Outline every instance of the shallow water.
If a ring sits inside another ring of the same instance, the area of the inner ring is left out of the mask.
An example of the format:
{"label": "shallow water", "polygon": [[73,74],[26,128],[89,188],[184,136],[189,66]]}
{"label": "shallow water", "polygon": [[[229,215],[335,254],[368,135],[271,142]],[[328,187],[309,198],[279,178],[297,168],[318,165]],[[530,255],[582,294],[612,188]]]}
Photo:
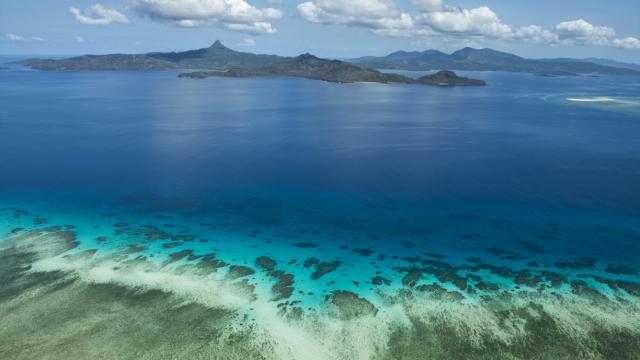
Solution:
{"label": "shallow water", "polygon": [[[505,358],[632,358],[639,341],[640,251],[640,116],[621,101],[580,102],[567,99],[633,99],[640,87],[639,79],[618,77],[537,77],[525,74],[468,73],[489,82],[487,88],[454,88],[369,84],[342,85],[295,79],[217,79],[201,81],[178,79],[173,71],[47,73],[14,68],[0,71],[0,234],[6,267],[0,269],[8,280],[0,293],[0,312],[11,315],[11,325],[1,331],[0,352],[20,358],[42,357],[70,340],[85,346],[50,356],[128,358],[136,353],[117,353],[127,347],[151,358],[174,357],[178,349],[195,357],[308,358],[310,352],[321,358],[488,358],[498,353]],[[48,341],[21,351],[30,340],[18,335],[41,328],[33,314],[50,311],[62,302],[84,304],[83,311],[45,320],[69,328],[67,335],[38,335]],[[148,347],[157,328],[169,323],[175,327],[170,349]],[[104,332],[138,315],[142,335]],[[219,343],[190,332],[187,323],[209,316],[202,328],[219,335]],[[136,310],[141,305],[170,312],[161,315]],[[96,326],[84,329],[87,318],[94,319]]]}

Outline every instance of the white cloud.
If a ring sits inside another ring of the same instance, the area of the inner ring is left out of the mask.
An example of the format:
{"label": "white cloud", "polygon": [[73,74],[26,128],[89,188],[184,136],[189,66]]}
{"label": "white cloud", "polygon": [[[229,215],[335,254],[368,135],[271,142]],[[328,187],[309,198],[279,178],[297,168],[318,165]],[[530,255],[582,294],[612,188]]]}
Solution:
{"label": "white cloud", "polygon": [[554,44],[559,42],[559,38],[558,35],[549,30],[548,30],[536,25],[531,25],[514,29],[513,34],[513,39],[526,41],[534,43],[541,43]]}
{"label": "white cloud", "polygon": [[417,19],[422,23],[428,26],[437,32],[455,35],[478,36],[483,36],[499,38],[508,37],[512,35],[512,30],[510,26],[502,23],[498,16],[489,7],[483,6],[478,8],[466,9],[449,7],[445,9],[437,11],[430,11],[424,13]]}
{"label": "white cloud", "polygon": [[256,22],[252,23],[225,23],[224,27],[228,29],[257,35],[260,34],[271,34],[277,32],[277,29],[273,27],[271,23],[267,22]]}
{"label": "white cloud", "polygon": [[570,43],[586,44],[591,45],[606,45],[609,43],[609,39],[615,36],[615,31],[613,28],[605,26],[595,26],[582,19],[567,21],[562,22],[555,26],[554,32],[559,36],[560,40],[564,40]]}
{"label": "white cloud", "polygon": [[74,7],[70,7],[69,10],[79,22],[88,25],[107,25],[116,22],[125,24],[129,22],[128,18],[118,11],[106,8],[100,4],[95,4],[83,12],[79,9]]}
{"label": "white cloud", "polygon": [[5,36],[6,39],[10,41],[19,42],[26,41],[28,40],[24,37],[13,33],[6,33]]}
{"label": "white cloud", "polygon": [[133,7],[138,13],[151,19],[171,22],[179,26],[190,27],[196,27],[216,25],[232,30],[255,34],[272,33],[277,31],[271,22],[282,17],[281,11],[270,7],[260,8],[254,6],[243,0],[133,0]]}
{"label": "white cloud", "polygon": [[640,49],[640,38],[630,37],[626,37],[628,38],[618,39],[614,39],[612,43],[613,43],[613,45],[620,48],[631,49]]}
{"label": "white cloud", "polygon": [[315,0],[299,4],[297,8],[302,17],[311,22],[326,24],[337,24],[353,26],[366,27],[375,30],[406,30],[414,27],[413,20],[409,14],[398,11],[393,0],[354,0],[350,1],[338,0]]}
{"label": "white cloud", "polygon": [[254,39],[250,38],[243,38],[238,44],[237,42],[237,46],[246,47],[252,47],[256,46],[256,42]]}
{"label": "white cloud", "polygon": [[76,36],[75,38],[76,42],[80,43],[84,43],[86,40],[82,37],[80,36]]}
{"label": "white cloud", "polygon": [[6,39],[13,42],[30,42],[34,41],[39,42],[44,41],[44,39],[40,37],[35,36],[31,37],[27,37],[15,34],[16,33],[5,33],[5,39]]}
{"label": "white cloud", "polygon": [[464,8],[448,6],[441,0],[409,0],[418,8],[416,13],[405,12],[398,8],[394,0],[311,0],[299,4],[297,8],[300,15],[307,21],[324,24],[335,24],[367,28],[378,34],[393,36],[410,36],[416,38],[438,37],[441,42],[455,41],[459,43],[478,43],[486,39],[495,39],[503,41],[519,41],[543,44],[573,46],[577,45],[612,46],[631,49],[639,47],[637,38],[615,39],[616,32],[612,27],[594,25],[583,19],[564,21],[552,28],[546,29],[537,25],[515,26],[504,23],[494,11],[488,7]]}

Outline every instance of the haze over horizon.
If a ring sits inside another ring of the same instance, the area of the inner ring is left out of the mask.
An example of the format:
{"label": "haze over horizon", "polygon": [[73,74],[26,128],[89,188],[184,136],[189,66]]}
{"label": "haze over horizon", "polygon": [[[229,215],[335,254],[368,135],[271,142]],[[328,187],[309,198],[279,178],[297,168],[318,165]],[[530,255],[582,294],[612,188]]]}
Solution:
{"label": "haze over horizon", "polygon": [[0,55],[24,54],[63,55],[122,53],[140,53],[154,51],[176,51],[207,47],[217,40],[234,49],[251,52],[293,55],[309,52],[323,57],[346,58],[370,55],[383,55],[400,50],[413,51],[436,49],[449,53],[464,47],[490,48],[530,58],[551,58],[564,57],[579,58],[596,57],[640,63],[640,26],[636,14],[640,13],[640,2],[629,0],[621,0],[605,3],[595,0],[554,2],[546,0],[526,4],[493,0],[474,1],[410,0],[295,0],[74,0],[54,2],[39,0],[0,2]]}

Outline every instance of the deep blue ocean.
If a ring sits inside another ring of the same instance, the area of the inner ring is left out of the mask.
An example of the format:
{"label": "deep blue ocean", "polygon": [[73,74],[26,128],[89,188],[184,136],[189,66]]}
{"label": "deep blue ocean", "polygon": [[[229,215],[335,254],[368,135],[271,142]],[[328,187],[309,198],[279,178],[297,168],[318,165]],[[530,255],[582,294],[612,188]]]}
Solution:
{"label": "deep blue ocean", "polygon": [[[584,272],[634,280],[621,272],[605,271],[608,265],[635,267],[640,256],[640,79],[629,77],[540,77],[528,74],[482,72],[465,74],[488,81],[488,87],[434,87],[411,85],[339,84],[288,78],[220,78],[204,80],[179,79],[176,72],[38,72],[15,66],[0,71],[0,206],[8,213],[0,228],[3,233],[35,223],[75,224],[83,248],[97,248],[99,252],[141,242],[158,258],[184,248],[200,253],[212,250],[225,261],[252,265],[257,256],[268,255],[302,278],[313,270],[300,263],[311,256],[340,266],[319,280],[297,283],[294,298],[307,299],[339,288],[366,295],[372,288],[363,284],[379,273],[399,286],[404,274],[396,269],[411,263],[412,256],[428,254],[456,266],[480,261],[520,270],[540,266],[562,272],[561,264],[585,257],[593,260]],[[131,235],[136,231],[117,231],[119,226],[179,229],[178,233],[195,235],[201,241],[179,244],[169,250]],[[11,217],[8,209],[22,208],[32,217]],[[493,279],[507,289],[518,285],[510,279]]]}

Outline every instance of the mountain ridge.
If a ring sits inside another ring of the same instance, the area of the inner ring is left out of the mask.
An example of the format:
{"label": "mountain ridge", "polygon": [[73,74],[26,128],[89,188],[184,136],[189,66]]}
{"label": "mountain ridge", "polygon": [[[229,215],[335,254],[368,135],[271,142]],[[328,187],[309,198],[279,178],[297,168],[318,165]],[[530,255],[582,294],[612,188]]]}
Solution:
{"label": "mountain ridge", "polygon": [[222,69],[236,67],[252,67],[264,65],[269,65],[287,58],[275,55],[257,54],[233,50],[227,47],[218,40],[208,47],[192,50],[173,52],[152,52],[141,54],[122,54],[86,55],[57,60],[49,59],[30,59],[20,63],[37,70],[58,71],[101,70],[156,70],[179,69]]}
{"label": "mountain ridge", "polygon": [[[517,55],[488,48],[478,49],[467,47],[448,54],[437,50],[413,51],[397,51],[382,57],[368,56],[346,60],[357,65],[375,69],[418,70],[422,71],[447,69],[454,70],[491,71],[505,71],[552,75],[603,74],[608,75],[640,75],[640,65],[623,63],[602,59],[528,59]],[[219,70],[238,68],[253,68],[269,66],[292,58],[283,56],[236,51],[227,47],[218,40],[208,47],[191,50],[172,52],[152,52],[140,54],[124,54],[86,55],[57,60],[49,59],[29,59],[20,63],[37,70],[62,71],[105,70],[159,70],[174,69]]]}
{"label": "mountain ridge", "polygon": [[410,84],[450,86],[483,86],[487,84],[482,80],[471,79],[457,76],[454,72],[443,70],[431,75],[427,75],[416,79],[397,74],[385,73],[372,69],[364,68],[352,63],[336,60],[322,59],[308,53],[296,57],[281,61],[268,66],[252,68],[235,68],[222,71],[203,71],[183,73],[178,77],[187,78],[202,79],[212,77],[292,77],[326,81],[337,83],[349,83],[364,82]]}
{"label": "mountain ridge", "polygon": [[[528,59],[517,55],[488,48],[478,49],[466,47],[448,54],[435,50],[415,51],[411,52],[403,51],[397,51],[385,56],[369,56],[351,59],[347,61],[371,68],[424,71],[442,69],[481,71],[503,71],[558,75],[600,74],[609,75],[640,75],[640,70],[627,67],[617,67],[579,59]],[[612,60],[609,64],[615,64]]]}

